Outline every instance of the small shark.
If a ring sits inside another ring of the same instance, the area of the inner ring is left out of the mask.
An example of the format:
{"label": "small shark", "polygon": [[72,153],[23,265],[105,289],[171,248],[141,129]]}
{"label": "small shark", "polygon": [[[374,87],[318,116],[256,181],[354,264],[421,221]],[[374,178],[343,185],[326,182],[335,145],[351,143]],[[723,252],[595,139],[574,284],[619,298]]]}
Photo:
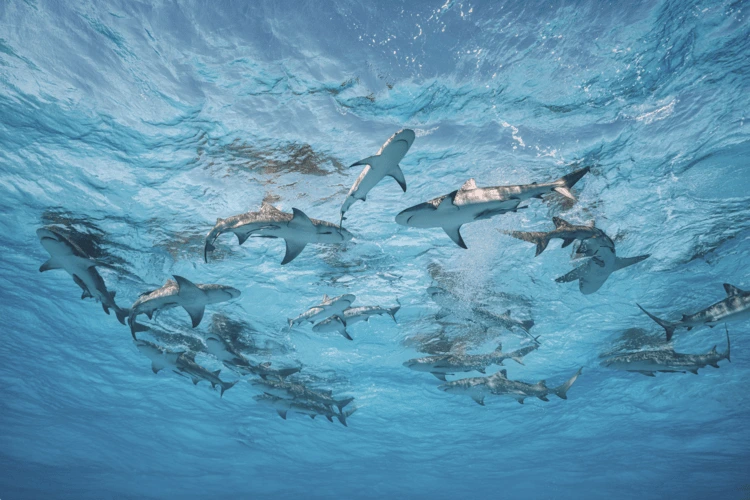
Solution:
{"label": "small shark", "polygon": [[77,245],[52,226],[37,229],[36,233],[42,245],[51,256],[38,270],[42,272],[54,269],[63,269],[72,276],[74,281],[83,291],[81,298],[94,298],[97,302],[101,302],[104,312],[109,315],[112,308],[115,312],[118,320],[125,325],[125,319],[130,312],[126,309],[121,309],[115,302],[115,292],[108,292],[105,283],[95,266],[99,264],[96,260],[92,259]]}
{"label": "small shark", "polygon": [[463,372],[478,371],[485,374],[486,368],[493,364],[502,366],[504,360],[512,359],[523,366],[523,357],[537,349],[537,345],[530,346],[508,353],[502,353],[502,345],[498,345],[497,349],[492,354],[472,355],[460,352],[453,354],[424,357],[409,360],[404,363],[406,367],[416,371],[429,372],[441,381],[446,381],[445,376]]}
{"label": "small shark", "polygon": [[173,351],[145,340],[140,339],[135,341],[136,349],[152,361],[152,372],[156,374],[161,370],[165,368],[171,368],[176,370],[177,366],[177,360],[180,355],[184,354],[185,351]]}
{"label": "small shark", "polygon": [[750,292],[742,290],[732,285],[727,283],[723,284],[727,297],[720,301],[694,314],[684,314],[679,322],[668,322],[653,315],[637,304],[639,308],[657,323],[665,329],[667,341],[670,341],[676,329],[682,327],[689,331],[694,327],[706,325],[712,328],[717,324],[722,322],[744,320],[750,318]]}
{"label": "small shark", "polygon": [[632,257],[617,257],[614,242],[604,233],[600,231],[593,236],[582,241],[577,253],[591,257],[587,262],[563,276],[556,278],[556,282],[568,282],[578,280],[581,293],[588,295],[598,291],[612,273],[642,261],[649,257],[649,254]]}
{"label": "small shark", "polygon": [[309,389],[300,383],[265,380],[254,380],[249,383],[266,394],[286,399],[305,400],[329,407],[336,407],[341,414],[344,408],[355,399],[353,398],[346,398],[339,400],[333,398],[330,391],[322,392]]}
{"label": "small shark", "polygon": [[317,415],[321,415],[333,423],[333,418],[337,418],[344,426],[347,426],[347,418],[353,414],[356,409],[341,413],[337,413],[330,407],[310,401],[301,401],[282,398],[267,394],[254,396],[254,399],[260,403],[266,404],[275,408],[280,417],[285,420],[287,419],[287,412],[291,411],[307,415],[314,419]]}
{"label": "small shark", "polygon": [[535,337],[530,333],[530,329],[534,326],[535,322],[531,319],[527,320],[519,320],[511,317],[511,309],[507,310],[504,314],[499,315],[485,309],[479,308],[474,308],[473,311],[476,317],[486,326],[498,325],[510,331],[521,330],[529,338],[537,344],[541,343],[538,340],[539,336]]}
{"label": "small shark", "polygon": [[301,368],[272,368],[270,362],[255,364],[250,361],[243,355],[235,350],[228,342],[218,335],[210,335],[206,340],[207,350],[227,367],[237,372],[241,375],[257,375],[264,379],[271,377],[281,380],[295,373],[299,372]]}
{"label": "small shark", "polygon": [[320,319],[329,317],[335,315],[341,315],[356,299],[355,295],[351,294],[345,294],[337,297],[331,298],[324,294],[322,302],[317,305],[312,307],[294,319],[288,319],[290,327],[306,322],[314,323]]}
{"label": "small shark", "polygon": [[220,395],[223,396],[224,392],[234,386],[237,382],[227,382],[223,381],[219,378],[220,370],[212,372],[201,366],[195,362],[195,353],[186,352],[178,356],[176,363],[176,369],[185,374],[192,379],[193,383],[196,385],[202,380],[209,382],[213,388],[220,385]]}
{"label": "small shark", "polygon": [[473,178],[469,179],[459,190],[404,210],[396,216],[396,222],[405,226],[423,228],[442,227],[448,236],[459,246],[466,249],[467,247],[460,233],[460,229],[463,224],[490,218],[494,216],[517,211],[521,202],[533,198],[541,198],[545,194],[555,191],[571,199],[576,200],[569,189],[575,184],[589,171],[589,166],[550,182],[525,185],[478,188]]}
{"label": "small shark", "polygon": [[488,377],[481,377],[461,379],[443,385],[438,388],[452,394],[469,394],[479,405],[484,405],[485,395],[507,395],[515,399],[522,404],[527,397],[536,397],[544,401],[548,401],[547,395],[552,393],[563,399],[567,399],[567,392],[581,373],[581,367],[576,374],[563,384],[556,388],[549,389],[546,385],[546,381],[542,380],[535,384],[531,384],[507,379],[507,371],[504,369]]}
{"label": "small shark", "polygon": [[317,333],[327,333],[334,332],[340,334],[349,340],[353,340],[346,330],[347,327],[359,321],[369,321],[371,316],[388,314],[396,321],[395,314],[400,308],[400,302],[397,306],[390,308],[383,308],[379,306],[367,306],[351,307],[344,310],[342,314],[330,317],[313,326],[312,330]]}
{"label": "small shark", "polygon": [[283,238],[286,243],[286,254],[281,264],[286,265],[299,255],[308,243],[325,243],[334,244],[352,240],[352,234],[341,226],[328,222],[310,218],[300,210],[293,208],[293,214],[283,212],[269,204],[264,202],[259,212],[251,212],[222,219],[218,218],[216,224],[207,235],[204,250],[204,259],[207,263],[208,252],[215,249],[214,243],[221,234],[231,232],[237,236],[240,246],[251,236],[269,238]]}
{"label": "small shark", "polygon": [[366,201],[366,196],[385,176],[389,176],[396,180],[405,193],[407,188],[405,178],[399,164],[415,140],[415,131],[408,129],[403,129],[391,136],[376,154],[352,164],[352,166],[366,165],[351,188],[341,208],[341,222],[345,219],[344,215],[353,204],[358,200]]}
{"label": "small shark", "polygon": [[724,359],[730,360],[730,341],[727,329],[727,350],[723,353],[718,353],[715,345],[709,353],[696,355],[677,353],[670,347],[666,349],[650,351],[642,351],[629,354],[618,355],[601,362],[602,366],[614,369],[640,373],[644,375],[654,377],[656,372],[690,372],[697,375],[699,369],[709,365],[715,368],[719,368],[718,362]]}
{"label": "small shark", "polygon": [[141,314],[145,314],[151,319],[155,311],[180,306],[184,308],[191,317],[193,329],[199,325],[203,317],[206,305],[223,302],[239,297],[241,292],[235,288],[223,285],[209,284],[195,284],[180,276],[174,275],[174,281],[168,280],[162,288],[142,293],[130,309],[128,321],[134,340],[136,332],[143,331],[148,328],[135,322],[136,317]]}
{"label": "small shark", "polygon": [[515,238],[536,244],[536,256],[540,255],[547,247],[551,239],[563,239],[562,248],[565,248],[576,240],[583,240],[597,236],[602,232],[593,225],[585,226],[579,226],[573,225],[562,219],[554,216],[552,220],[555,226],[555,230],[548,232],[531,232],[509,231],[500,231]]}

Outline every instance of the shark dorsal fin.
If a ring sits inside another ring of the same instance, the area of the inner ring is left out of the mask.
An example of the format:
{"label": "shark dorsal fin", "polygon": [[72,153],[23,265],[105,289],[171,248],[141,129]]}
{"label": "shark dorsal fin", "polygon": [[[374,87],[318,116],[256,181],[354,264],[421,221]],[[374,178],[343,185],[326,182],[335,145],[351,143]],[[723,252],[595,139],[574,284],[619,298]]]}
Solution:
{"label": "shark dorsal fin", "polygon": [[329,301],[329,298],[327,294],[324,294],[323,300],[321,301],[325,302]]}
{"label": "shark dorsal fin", "polygon": [[723,285],[728,297],[730,297],[743,294],[745,292],[744,291],[734,286],[727,283],[723,284]]}
{"label": "shark dorsal fin", "polygon": [[474,179],[475,178],[471,178],[465,182],[458,191],[463,191],[477,189],[476,183]]}
{"label": "shark dorsal fin", "polygon": [[271,362],[264,362],[259,365],[262,367],[267,368],[271,367]]}
{"label": "shark dorsal fin", "polygon": [[711,349],[710,354],[716,354],[717,352],[717,347],[716,345]]}
{"label": "shark dorsal fin", "polygon": [[223,219],[219,218],[217,218],[216,223],[217,225],[223,222]]}
{"label": "shark dorsal fin", "polygon": [[509,317],[511,316],[511,309],[509,309],[503,314]]}
{"label": "shark dorsal fin", "polygon": [[497,348],[494,350],[497,352],[502,352],[502,343],[498,343]]}
{"label": "shark dorsal fin", "polygon": [[180,289],[180,292],[197,291],[203,291],[193,283],[185,278],[177,275],[173,275],[175,281]]}
{"label": "shark dorsal fin", "polygon": [[572,225],[566,221],[558,217],[553,217],[552,220],[554,224],[557,229],[564,228],[572,227]]}
{"label": "shark dorsal fin", "polygon": [[303,212],[299,209],[293,208],[293,216],[292,220],[288,224],[291,226],[303,227],[308,228],[313,228],[314,225],[310,218]]}
{"label": "shark dorsal fin", "polygon": [[213,372],[212,373],[217,376],[220,374],[221,370],[220,368],[219,370],[217,370]]}
{"label": "shark dorsal fin", "polygon": [[546,380],[540,380],[537,384],[538,386],[546,388]]}
{"label": "shark dorsal fin", "polygon": [[492,378],[507,379],[507,370],[503,369],[491,376]]}
{"label": "shark dorsal fin", "polygon": [[591,221],[586,225],[589,227],[593,228],[597,227],[595,225],[595,221],[593,220]]}
{"label": "shark dorsal fin", "polygon": [[279,209],[269,203],[264,201],[261,206],[261,212],[281,212]]}

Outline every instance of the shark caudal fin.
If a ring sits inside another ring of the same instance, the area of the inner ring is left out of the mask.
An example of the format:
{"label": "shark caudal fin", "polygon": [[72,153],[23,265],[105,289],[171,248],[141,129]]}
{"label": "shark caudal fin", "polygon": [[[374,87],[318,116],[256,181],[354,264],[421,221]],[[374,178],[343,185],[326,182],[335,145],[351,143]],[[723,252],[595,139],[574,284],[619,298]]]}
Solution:
{"label": "shark caudal fin", "polygon": [[558,387],[553,389],[553,391],[559,398],[563,399],[567,399],[567,392],[576,380],[580,375],[582,371],[582,366],[575,375],[570,378],[567,382]]}
{"label": "shark caudal fin", "polygon": [[355,399],[351,396],[350,398],[346,398],[335,402],[335,406],[338,408],[340,413],[343,413],[343,408],[345,407]]}
{"label": "shark caudal fin", "polygon": [[237,382],[238,381],[230,382],[226,382],[222,381],[220,385],[220,397],[223,397],[224,391],[228,390],[234,386]]}
{"label": "shark caudal fin", "polygon": [[336,416],[336,417],[341,423],[343,426],[348,427],[346,420],[349,417],[356,411],[356,407],[346,412],[343,412],[337,415]]}
{"label": "shark caudal fin", "polygon": [[116,307],[115,310],[116,316],[118,320],[121,324],[126,325],[126,320],[130,315],[130,310],[128,309],[123,309],[119,307]]}
{"label": "shark caudal fin", "polygon": [[510,231],[506,231],[505,233],[515,238],[532,243],[536,245],[536,256],[540,255],[545,250],[548,245],[550,240],[547,233],[541,232],[532,232]]}
{"label": "shark caudal fin", "polygon": [[636,304],[639,308],[653,320],[663,328],[665,329],[666,335],[666,339],[669,343],[678,325],[673,324],[661,319],[650,313],[638,304]]}
{"label": "shark caudal fin", "polygon": [[615,266],[615,271],[622,269],[629,266],[640,262],[650,257],[650,254],[647,254],[634,257],[625,257],[627,258],[616,257]]}
{"label": "shark caudal fin", "polygon": [[585,168],[577,170],[558,179],[557,183],[561,184],[554,188],[554,191],[572,200],[576,200],[575,196],[570,192],[570,188],[576,184],[584,175],[590,171],[590,167],[585,167]]}
{"label": "shark caudal fin", "polygon": [[149,329],[147,326],[137,323],[134,318],[133,319],[129,319],[129,325],[131,329],[131,334],[134,340],[137,340],[136,333],[148,331]]}
{"label": "shark caudal fin", "polygon": [[400,301],[397,299],[396,301],[398,305],[388,309],[388,313],[392,318],[396,323],[397,321],[394,315],[400,310],[401,306]]}

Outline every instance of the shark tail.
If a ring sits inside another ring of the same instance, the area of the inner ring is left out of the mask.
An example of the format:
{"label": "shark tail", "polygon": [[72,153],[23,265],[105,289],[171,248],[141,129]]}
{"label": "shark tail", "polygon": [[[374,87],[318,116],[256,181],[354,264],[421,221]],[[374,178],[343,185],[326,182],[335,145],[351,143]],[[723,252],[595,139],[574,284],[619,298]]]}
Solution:
{"label": "shark tail", "polygon": [[116,316],[119,322],[124,325],[126,324],[126,320],[130,315],[130,310],[128,309],[124,309],[117,307],[115,309]]}
{"label": "shark tail", "polygon": [[204,262],[207,263],[208,261],[207,256],[209,251],[210,252],[211,252],[215,250],[215,245],[211,244],[207,239],[204,248]]}
{"label": "shark tail", "polygon": [[352,410],[336,415],[337,418],[341,423],[343,426],[348,427],[346,420],[349,417],[356,411],[356,408],[352,409]]}
{"label": "shark tail", "polygon": [[401,307],[400,301],[397,298],[396,301],[398,305],[388,310],[388,314],[393,318],[394,322],[397,322],[395,315],[400,309]]}
{"label": "shark tail", "polygon": [[558,179],[557,183],[561,184],[554,188],[555,191],[564,196],[575,201],[576,199],[574,195],[570,192],[570,188],[576,184],[584,175],[590,171],[590,167],[585,167],[582,169],[577,170]]}
{"label": "shark tail", "polygon": [[148,331],[149,329],[147,326],[137,323],[134,318],[127,319],[131,329],[131,334],[134,340],[137,340],[136,333]]}
{"label": "shark tail", "polygon": [[547,232],[531,232],[509,231],[505,233],[517,239],[536,244],[536,256],[540,255],[545,250],[549,243],[550,239]]}
{"label": "shark tail", "polygon": [[348,398],[347,398],[335,402],[335,406],[339,409],[339,412],[343,414],[343,408],[353,401],[355,399],[352,397]]}
{"label": "shark tail", "polygon": [[221,381],[220,397],[223,397],[224,391],[228,390],[234,386],[237,382],[238,381],[230,382],[225,382]]}
{"label": "shark tail", "polygon": [[666,335],[666,340],[670,341],[678,325],[673,324],[661,319],[650,313],[638,304],[636,304],[639,308],[653,320],[663,328],[665,329]]}
{"label": "shark tail", "polygon": [[582,371],[582,366],[575,375],[570,378],[567,382],[558,387],[553,389],[553,391],[559,398],[563,399],[567,399],[567,392],[576,380],[580,375]]}

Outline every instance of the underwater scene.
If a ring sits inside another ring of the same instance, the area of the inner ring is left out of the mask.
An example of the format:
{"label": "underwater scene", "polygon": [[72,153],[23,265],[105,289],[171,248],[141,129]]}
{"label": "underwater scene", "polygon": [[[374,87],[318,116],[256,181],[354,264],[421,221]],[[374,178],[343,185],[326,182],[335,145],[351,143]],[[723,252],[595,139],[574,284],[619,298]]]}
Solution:
{"label": "underwater scene", "polygon": [[750,499],[750,273],[750,20],[750,1],[701,1],[281,1],[1,0],[0,5],[0,333],[0,499],[212,499],[457,499],[475,497],[521,499]]}

